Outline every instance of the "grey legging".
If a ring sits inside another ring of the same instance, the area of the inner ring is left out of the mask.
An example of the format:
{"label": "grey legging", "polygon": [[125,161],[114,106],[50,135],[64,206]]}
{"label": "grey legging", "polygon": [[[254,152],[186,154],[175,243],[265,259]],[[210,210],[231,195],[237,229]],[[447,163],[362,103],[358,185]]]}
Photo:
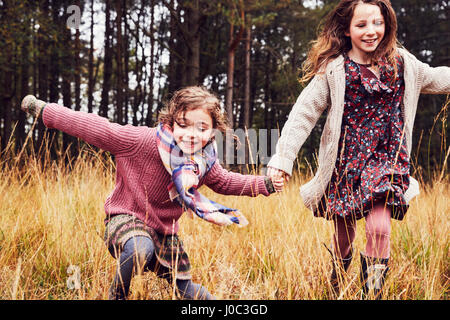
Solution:
{"label": "grey legging", "polygon": [[[153,270],[156,260],[154,252],[155,248],[154,244],[151,238],[143,236],[137,236],[128,240],[125,244],[119,258],[119,264],[113,284],[111,288],[110,299],[125,299],[128,295],[133,272],[140,270],[144,271]],[[203,286],[194,283],[190,280],[185,280],[175,279],[176,286],[181,297],[185,299],[196,299],[209,300],[214,298]],[[170,272],[161,272],[161,270],[157,270],[158,276],[163,278],[170,282],[173,282],[172,277]]]}

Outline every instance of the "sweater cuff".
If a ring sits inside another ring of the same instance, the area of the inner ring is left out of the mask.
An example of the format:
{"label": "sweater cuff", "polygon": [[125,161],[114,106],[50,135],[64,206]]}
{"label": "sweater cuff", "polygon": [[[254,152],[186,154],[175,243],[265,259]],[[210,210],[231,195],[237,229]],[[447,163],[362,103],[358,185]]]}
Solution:
{"label": "sweater cuff", "polygon": [[[43,123],[48,129],[49,127],[49,120],[47,119],[48,117],[48,113],[52,111],[52,104],[46,104],[42,109],[40,113],[39,117]],[[45,113],[44,111],[45,108]]]}
{"label": "sweater cuff", "polygon": [[38,116],[37,114],[37,118],[42,120],[42,117],[45,107],[47,104],[45,104],[39,111]]}
{"label": "sweater cuff", "polygon": [[282,157],[276,154],[271,158],[271,159],[267,165],[267,167],[270,167],[281,170],[292,176],[293,162],[292,160]]}
{"label": "sweater cuff", "polygon": [[264,180],[266,188],[270,195],[271,194],[272,194],[276,192],[276,191],[273,185],[272,180],[270,177],[266,176],[265,178],[264,176]]}

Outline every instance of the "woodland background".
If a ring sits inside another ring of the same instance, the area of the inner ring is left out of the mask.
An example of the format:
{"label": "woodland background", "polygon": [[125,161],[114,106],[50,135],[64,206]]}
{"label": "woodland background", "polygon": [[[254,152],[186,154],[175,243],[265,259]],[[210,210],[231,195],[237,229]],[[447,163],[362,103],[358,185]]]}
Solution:
{"label": "woodland background", "polygon": [[[96,113],[118,123],[153,126],[163,105],[174,91],[184,86],[201,84],[218,94],[234,128],[282,128],[292,105],[303,88],[299,83],[300,67],[323,18],[339,1],[263,0],[189,0],[185,1],[167,0],[89,0],[51,1],[6,0],[0,3],[0,149],[3,153],[16,152],[24,145],[32,123],[20,109],[20,102],[25,95],[32,94],[45,101],[58,102],[69,108]],[[450,65],[450,32],[449,25],[450,1],[428,0],[392,0],[398,19],[398,38],[403,45],[421,60],[433,66]],[[446,165],[445,157],[448,149],[448,110],[445,96],[424,96],[420,99],[415,125],[412,160],[413,170],[418,170],[425,180],[431,177],[433,171]],[[77,156],[79,143],[68,136],[44,128],[42,124],[37,124],[28,138],[36,152],[42,149],[42,143],[46,140],[52,158],[64,155]],[[301,150],[299,168],[306,168],[306,163],[312,163],[319,144],[324,115]],[[68,22],[72,13],[67,10],[70,5],[77,5],[81,10],[80,28],[68,28]]]}
{"label": "woodland background", "polygon": [[[33,94],[46,101],[58,102],[72,109],[95,113],[122,124],[153,126],[164,103],[177,88],[200,83],[218,94],[230,116],[233,127],[263,129],[282,128],[289,112],[302,88],[298,81],[301,65],[322,19],[338,1],[323,1],[155,0],[131,1],[127,0],[53,1],[0,0],[0,299],[48,300],[53,299],[107,299],[117,265],[104,246],[104,200],[115,186],[115,168],[112,156],[56,131],[47,130],[19,109],[24,95]],[[311,178],[308,165],[313,165],[324,120],[324,114],[299,153],[297,170],[283,192],[269,197],[246,198],[216,194],[207,188],[203,189],[207,197],[243,212],[250,222],[247,228],[223,228],[182,216],[179,233],[189,254],[194,282],[201,283],[219,299],[248,300],[333,299],[329,279],[331,259],[323,244],[330,243],[334,232],[333,223],[314,217],[298,195],[298,188]],[[450,207],[448,109],[450,101],[445,95],[423,95],[420,100],[415,125],[411,174],[420,181],[421,194],[411,203],[406,219],[392,222],[390,271],[383,292],[383,300],[449,300],[450,284]],[[423,0],[392,0],[399,19],[399,41],[421,60],[433,66],[450,65],[449,1]],[[150,272],[133,278],[130,299],[176,299],[173,288]],[[345,277],[340,299],[360,299],[359,262],[356,258]],[[81,8],[80,28],[67,28],[74,12],[66,12],[72,4]],[[361,218],[354,244],[357,251],[363,250],[365,241],[364,222]],[[79,280],[79,288],[68,285],[75,279]]]}

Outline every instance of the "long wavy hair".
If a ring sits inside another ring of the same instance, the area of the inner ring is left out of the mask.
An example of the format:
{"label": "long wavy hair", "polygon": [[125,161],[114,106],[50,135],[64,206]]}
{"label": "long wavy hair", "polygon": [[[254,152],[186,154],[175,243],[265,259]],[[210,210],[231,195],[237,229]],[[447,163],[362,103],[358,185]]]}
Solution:
{"label": "long wavy hair", "polygon": [[399,44],[397,40],[397,21],[395,13],[389,0],[341,0],[337,6],[326,17],[319,33],[318,39],[312,42],[312,47],[309,52],[307,57],[302,66],[302,76],[300,81],[303,85],[317,74],[324,72],[325,67],[331,60],[348,51],[352,48],[350,37],[344,34],[349,31],[350,24],[356,7],[359,3],[371,4],[379,7],[384,18],[385,24],[385,34],[383,39],[374,52],[369,55],[370,60],[372,64],[384,57],[394,69],[395,78],[397,75],[397,65],[395,59],[397,52],[397,47]]}

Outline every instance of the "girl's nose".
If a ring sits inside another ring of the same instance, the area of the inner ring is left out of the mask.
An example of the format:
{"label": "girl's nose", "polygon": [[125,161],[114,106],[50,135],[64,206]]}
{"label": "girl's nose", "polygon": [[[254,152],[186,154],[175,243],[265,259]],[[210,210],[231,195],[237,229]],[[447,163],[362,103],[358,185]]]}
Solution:
{"label": "girl's nose", "polygon": [[190,130],[186,130],[185,134],[185,138],[190,139],[191,139],[191,140],[195,138],[195,130],[193,129],[188,129]]}
{"label": "girl's nose", "polygon": [[367,28],[367,32],[366,33],[371,35],[372,34],[376,33],[375,32],[375,29],[373,25],[371,24],[369,24]]}

